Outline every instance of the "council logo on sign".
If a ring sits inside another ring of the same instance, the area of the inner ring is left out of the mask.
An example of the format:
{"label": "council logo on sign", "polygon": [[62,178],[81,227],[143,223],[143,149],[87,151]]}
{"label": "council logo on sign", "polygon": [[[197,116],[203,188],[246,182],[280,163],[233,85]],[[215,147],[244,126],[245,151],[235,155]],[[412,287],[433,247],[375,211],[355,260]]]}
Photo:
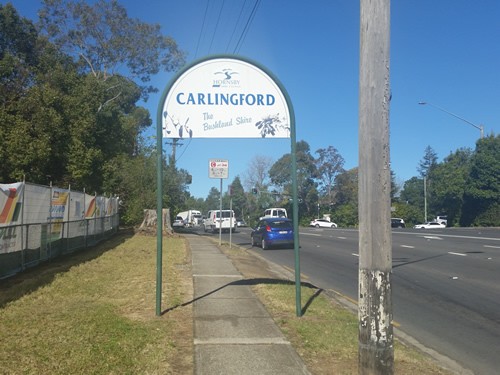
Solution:
{"label": "council logo on sign", "polygon": [[240,83],[240,81],[239,80],[234,78],[234,76],[239,75],[239,73],[234,71],[231,70],[233,69],[228,68],[221,71],[218,71],[213,74],[218,77],[213,80],[213,87],[223,87],[221,88],[230,87],[239,87]]}

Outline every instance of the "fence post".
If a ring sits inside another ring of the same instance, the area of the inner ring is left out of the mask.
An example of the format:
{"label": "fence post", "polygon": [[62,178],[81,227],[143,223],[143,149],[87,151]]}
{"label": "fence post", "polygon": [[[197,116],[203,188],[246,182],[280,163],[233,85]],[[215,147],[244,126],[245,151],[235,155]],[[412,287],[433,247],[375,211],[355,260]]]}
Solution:
{"label": "fence post", "polygon": [[87,238],[88,232],[86,216],[86,190],[87,189],[83,188],[83,222],[85,227],[84,238],[84,247],[87,248]]}
{"label": "fence post", "polygon": [[[25,197],[25,192],[26,186],[25,179],[25,175],[23,175],[23,191],[22,196],[21,217],[21,266],[21,270],[25,270],[25,249],[27,249],[28,245],[28,236],[27,236],[26,237],[26,243],[24,246],[24,219]],[[27,229],[26,234],[26,235],[28,235],[29,231]]]}
{"label": "fence post", "polygon": [[52,181],[50,181],[49,190],[49,213],[48,234],[48,239],[49,237],[48,244],[48,259],[52,258],[52,193],[53,195],[52,186]]}
{"label": "fence post", "polygon": [[[70,252],[69,245],[69,241],[70,235],[69,237],[70,221],[70,217],[71,197],[71,186],[69,183],[68,188],[67,207],[67,218],[66,223],[67,227],[66,232],[66,253]],[[64,222],[64,214],[63,216],[63,224]],[[63,229],[63,236],[64,234],[64,227]]]}

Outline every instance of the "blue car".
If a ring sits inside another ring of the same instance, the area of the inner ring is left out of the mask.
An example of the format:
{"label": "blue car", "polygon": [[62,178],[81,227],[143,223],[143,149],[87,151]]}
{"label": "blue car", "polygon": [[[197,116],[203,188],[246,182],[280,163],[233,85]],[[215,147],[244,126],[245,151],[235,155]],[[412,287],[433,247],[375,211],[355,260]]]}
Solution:
{"label": "blue car", "polygon": [[252,246],[257,246],[260,244],[263,250],[269,249],[270,247],[275,246],[293,247],[294,243],[293,224],[292,220],[285,218],[266,218],[259,221],[257,225],[251,233]]}

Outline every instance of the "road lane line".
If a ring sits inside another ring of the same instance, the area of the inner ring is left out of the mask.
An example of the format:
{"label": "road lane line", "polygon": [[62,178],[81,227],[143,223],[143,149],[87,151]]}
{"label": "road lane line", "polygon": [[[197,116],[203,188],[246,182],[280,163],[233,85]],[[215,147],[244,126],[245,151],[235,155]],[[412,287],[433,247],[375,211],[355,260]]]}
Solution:
{"label": "road lane line", "polygon": [[483,245],[483,247],[490,248],[495,248],[500,249],[500,246],[495,246],[487,245]]}
{"label": "road lane line", "polygon": [[422,236],[426,239],[431,239],[442,240],[442,239],[441,237],[433,236]]}
{"label": "road lane line", "polygon": [[359,257],[359,254],[356,253],[352,253],[353,256]]}
{"label": "road lane line", "polygon": [[448,254],[462,256],[467,256],[467,254],[452,252],[448,252]]}
{"label": "road lane line", "polygon": [[315,236],[323,236],[320,234],[316,234],[303,232],[299,232],[300,235],[304,235]]}
{"label": "road lane line", "polygon": [[[476,239],[483,240],[500,241],[500,238],[486,237],[470,236],[460,235],[456,235],[446,234],[440,233],[440,236],[443,237],[455,238]],[[410,232],[402,232],[394,231],[391,233],[398,235],[412,235],[421,236],[421,234],[420,233]]]}
{"label": "road lane line", "polygon": [[410,249],[416,248],[414,246],[406,245],[401,245],[401,247],[406,248],[412,248]]}

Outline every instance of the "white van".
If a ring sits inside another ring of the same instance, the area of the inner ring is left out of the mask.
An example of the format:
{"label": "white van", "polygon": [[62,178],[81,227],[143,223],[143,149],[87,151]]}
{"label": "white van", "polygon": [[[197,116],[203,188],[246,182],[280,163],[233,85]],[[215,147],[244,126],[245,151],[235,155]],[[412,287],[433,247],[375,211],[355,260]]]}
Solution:
{"label": "white van", "polygon": [[233,210],[212,210],[208,212],[206,219],[203,222],[204,231],[206,232],[210,231],[215,232],[221,228],[223,232],[224,231],[230,231],[228,230],[236,231],[237,223]]}
{"label": "white van", "polygon": [[182,218],[186,227],[193,227],[198,226],[201,224],[202,216],[201,212],[197,210],[191,210],[187,211],[184,211],[177,214],[176,216]]}
{"label": "white van", "polygon": [[443,224],[447,226],[447,215],[443,215],[439,216],[436,216],[436,217],[435,221],[439,223]]}
{"label": "white van", "polygon": [[266,209],[263,216],[259,218],[261,220],[265,218],[270,218],[274,217],[281,218],[287,218],[287,213],[286,209],[282,208],[268,208],[270,209]]}

